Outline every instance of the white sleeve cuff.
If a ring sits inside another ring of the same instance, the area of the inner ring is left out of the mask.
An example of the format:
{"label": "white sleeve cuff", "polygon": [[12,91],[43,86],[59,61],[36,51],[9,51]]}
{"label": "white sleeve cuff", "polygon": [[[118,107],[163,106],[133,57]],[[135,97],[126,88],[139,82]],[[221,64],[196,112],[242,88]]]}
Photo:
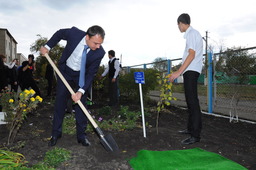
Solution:
{"label": "white sleeve cuff", "polygon": [[48,49],[50,51],[51,48],[47,45],[43,46]]}
{"label": "white sleeve cuff", "polygon": [[83,94],[86,92],[81,88],[80,87],[78,91],[82,93]]}

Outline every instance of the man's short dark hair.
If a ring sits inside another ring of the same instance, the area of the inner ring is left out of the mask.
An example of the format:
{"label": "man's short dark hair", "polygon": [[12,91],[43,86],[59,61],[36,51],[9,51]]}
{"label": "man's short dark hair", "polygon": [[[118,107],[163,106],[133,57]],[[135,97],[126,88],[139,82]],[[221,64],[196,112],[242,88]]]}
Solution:
{"label": "man's short dark hair", "polygon": [[90,37],[94,36],[98,34],[102,37],[103,40],[105,36],[105,31],[100,26],[96,25],[93,25],[95,26],[91,26],[90,29],[89,27],[86,33]]}
{"label": "man's short dark hair", "polygon": [[110,50],[109,52],[108,50],[108,54],[113,57],[115,57],[115,51],[114,50]]}
{"label": "man's short dark hair", "polygon": [[186,13],[184,13],[180,15],[177,20],[178,24],[181,22],[181,23],[190,25],[191,19],[190,21],[190,16]]}

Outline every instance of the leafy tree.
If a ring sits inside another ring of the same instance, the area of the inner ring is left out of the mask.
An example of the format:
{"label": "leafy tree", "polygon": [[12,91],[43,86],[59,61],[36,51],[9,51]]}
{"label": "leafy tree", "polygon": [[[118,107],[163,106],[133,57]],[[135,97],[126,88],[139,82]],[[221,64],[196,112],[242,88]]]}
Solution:
{"label": "leafy tree", "polygon": [[225,62],[224,63],[225,59],[223,56],[223,54],[220,54],[218,58],[215,66],[215,70],[220,72],[224,72],[224,68]]}
{"label": "leafy tree", "polygon": [[95,96],[96,100],[101,100],[106,98],[104,97],[102,96],[105,95],[106,95],[106,97],[109,90],[108,85],[108,78],[106,78],[106,76],[101,79],[100,80],[101,75],[104,71],[105,70],[105,66],[103,65],[99,67],[98,71],[95,76],[95,79],[94,79],[92,87],[93,93],[92,95]]}
{"label": "leafy tree", "polygon": [[172,66],[171,71],[174,72],[178,70],[181,66],[182,64],[182,62],[180,62],[180,63],[174,66]]}
{"label": "leafy tree", "polygon": [[255,71],[256,63],[256,59],[255,54],[249,54],[249,52],[248,50],[244,50],[239,47],[235,48],[235,47],[232,49],[227,49],[227,50],[220,58],[216,64],[216,70],[219,71],[224,72],[226,75],[231,76],[237,76],[238,78],[239,84],[242,84],[247,82],[249,77],[247,76],[256,74],[256,69]]}
{"label": "leafy tree", "polygon": [[161,72],[166,71],[168,66],[167,62],[168,61],[164,58],[159,57],[154,60],[153,68]]}
{"label": "leafy tree", "polygon": [[[45,68],[48,62],[46,58],[42,56],[38,56],[36,59],[37,68],[36,73],[37,76],[40,77],[44,77],[45,72]],[[40,48],[45,45],[48,40],[46,37],[43,37],[39,34],[37,35],[38,39],[31,45],[30,50],[30,51],[35,53],[39,52]],[[64,46],[57,44],[55,47],[50,50],[49,55],[50,56],[52,60],[54,60],[58,61],[64,49]]]}
{"label": "leafy tree", "polygon": [[158,102],[157,103],[157,114],[156,125],[157,135],[158,133],[158,126],[160,113],[165,107],[166,106],[170,106],[171,102],[171,100],[177,100],[172,94],[172,84],[169,80],[170,74],[168,75],[156,73],[158,83],[159,84],[161,88],[160,89],[160,97]]}
{"label": "leafy tree", "polygon": [[144,70],[138,69],[132,69],[129,71],[131,72],[120,76],[119,82],[119,86],[121,95],[123,95],[135,102],[139,101],[139,93],[138,84],[135,83],[134,76],[134,72],[138,72],[142,71],[144,72],[145,80],[145,84],[142,85],[143,97],[144,99],[150,91],[150,90],[154,90],[157,86],[156,73],[158,73],[158,71],[153,69],[148,69]]}

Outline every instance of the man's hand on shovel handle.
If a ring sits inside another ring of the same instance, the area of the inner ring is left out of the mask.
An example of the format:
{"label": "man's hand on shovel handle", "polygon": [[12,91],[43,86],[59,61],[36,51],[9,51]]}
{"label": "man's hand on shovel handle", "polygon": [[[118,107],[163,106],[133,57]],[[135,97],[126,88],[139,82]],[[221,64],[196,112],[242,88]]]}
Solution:
{"label": "man's hand on shovel handle", "polygon": [[78,91],[79,92],[77,92],[74,94],[72,94],[72,98],[75,103],[79,102],[77,101],[80,100],[83,94],[82,93]]}
{"label": "man's hand on shovel handle", "polygon": [[43,57],[46,53],[49,53],[49,51],[46,47],[42,46],[40,49],[40,53]]}

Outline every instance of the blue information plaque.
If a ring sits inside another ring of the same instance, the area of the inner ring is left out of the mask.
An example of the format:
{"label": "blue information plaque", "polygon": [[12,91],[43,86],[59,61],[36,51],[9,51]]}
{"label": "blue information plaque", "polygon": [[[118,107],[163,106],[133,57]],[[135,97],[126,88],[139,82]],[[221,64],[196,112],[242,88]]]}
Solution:
{"label": "blue information plaque", "polygon": [[134,72],[135,83],[141,84],[145,84],[144,73],[145,72]]}

